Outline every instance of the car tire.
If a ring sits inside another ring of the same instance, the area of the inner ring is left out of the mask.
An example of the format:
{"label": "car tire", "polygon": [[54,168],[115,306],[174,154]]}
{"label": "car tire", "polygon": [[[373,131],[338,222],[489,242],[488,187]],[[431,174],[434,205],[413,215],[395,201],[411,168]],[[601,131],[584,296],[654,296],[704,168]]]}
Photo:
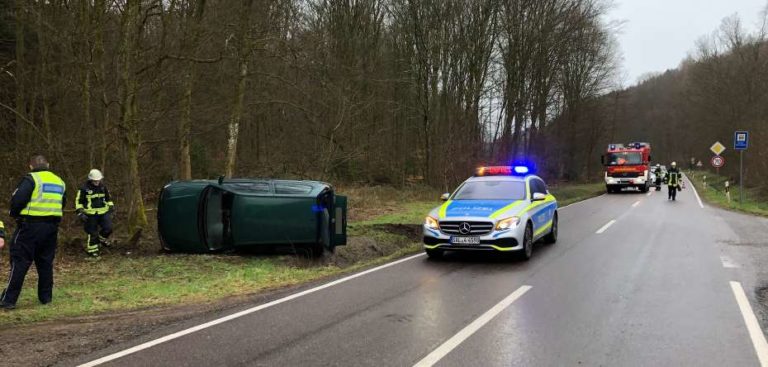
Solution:
{"label": "car tire", "polygon": [[650,186],[646,185],[642,187],[641,187],[640,191],[643,193],[647,193],[649,191],[649,187]]}
{"label": "car tire", "polygon": [[528,261],[532,257],[533,247],[533,235],[532,224],[528,223],[525,230],[523,241],[523,249],[519,251],[519,256],[522,261]]}
{"label": "car tire", "polygon": [[608,186],[606,186],[606,190],[608,194],[610,194],[614,193],[614,189],[612,187]]}
{"label": "car tire", "polygon": [[552,223],[552,226],[549,234],[548,234],[543,238],[544,242],[548,244],[554,244],[557,242],[558,228],[558,216],[557,212],[555,212]]}
{"label": "car tire", "polygon": [[430,259],[439,259],[443,257],[445,252],[444,250],[436,249],[425,249],[425,251],[427,255]]}

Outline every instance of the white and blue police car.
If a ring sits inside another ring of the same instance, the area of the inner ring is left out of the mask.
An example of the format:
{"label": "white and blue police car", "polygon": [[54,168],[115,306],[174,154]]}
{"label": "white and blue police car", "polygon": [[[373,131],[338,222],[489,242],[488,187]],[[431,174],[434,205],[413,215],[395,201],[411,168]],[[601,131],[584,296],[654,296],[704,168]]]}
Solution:
{"label": "white and blue police car", "polygon": [[530,259],[534,243],[541,240],[547,243],[556,243],[558,231],[557,200],[548,191],[547,186],[541,178],[532,174],[527,166],[493,166],[478,168],[476,175],[466,180],[452,194],[444,193],[441,199],[445,201],[442,205],[432,210],[426,218],[423,227],[423,236],[424,248],[428,256],[432,258],[441,257],[445,251],[476,251],[517,252],[524,261]]}

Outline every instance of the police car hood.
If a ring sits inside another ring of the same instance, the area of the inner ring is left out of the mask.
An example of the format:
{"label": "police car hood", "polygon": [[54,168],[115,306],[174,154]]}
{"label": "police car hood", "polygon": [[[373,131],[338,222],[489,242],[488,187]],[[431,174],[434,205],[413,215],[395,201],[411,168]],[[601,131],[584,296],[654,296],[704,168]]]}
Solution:
{"label": "police car hood", "polygon": [[435,208],[429,215],[442,220],[476,218],[489,219],[500,219],[515,215],[524,208],[523,204],[524,200],[449,200],[439,207]]}

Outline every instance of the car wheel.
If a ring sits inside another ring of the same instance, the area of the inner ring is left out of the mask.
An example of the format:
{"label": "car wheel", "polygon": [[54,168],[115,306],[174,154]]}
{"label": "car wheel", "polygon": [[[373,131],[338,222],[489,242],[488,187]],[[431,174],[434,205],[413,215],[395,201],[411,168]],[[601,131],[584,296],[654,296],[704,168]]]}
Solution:
{"label": "car wheel", "polygon": [[530,223],[528,223],[525,230],[523,241],[523,248],[520,252],[520,258],[524,261],[528,261],[532,257],[533,245],[533,232],[532,227]]}
{"label": "car wheel", "polygon": [[612,187],[608,186],[606,186],[606,190],[608,194],[614,193],[614,189]]}
{"label": "car wheel", "polygon": [[544,237],[544,242],[548,244],[554,244],[557,242],[558,228],[558,216],[556,212],[553,217],[552,226],[549,234]]}
{"label": "car wheel", "polygon": [[444,250],[436,249],[425,249],[425,251],[427,255],[430,259],[438,259],[442,258],[444,254]]}

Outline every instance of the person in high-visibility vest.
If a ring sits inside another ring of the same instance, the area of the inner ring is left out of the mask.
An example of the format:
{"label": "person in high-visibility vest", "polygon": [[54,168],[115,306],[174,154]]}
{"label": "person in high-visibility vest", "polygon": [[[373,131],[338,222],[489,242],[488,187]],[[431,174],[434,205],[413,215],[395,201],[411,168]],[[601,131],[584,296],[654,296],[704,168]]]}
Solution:
{"label": "person in high-visibility vest", "polygon": [[677,191],[681,189],[682,175],[677,167],[676,162],[672,162],[669,170],[667,174],[668,196],[668,200],[676,201],[676,197]]}
{"label": "person in high-visibility vest", "polygon": [[112,232],[112,223],[111,216],[114,206],[108,189],[103,181],[103,174],[97,169],[92,169],[88,175],[88,181],[80,187],[78,191],[75,205],[77,214],[84,224],[84,229],[87,234],[85,250],[88,255],[95,257],[99,257],[100,245],[111,246],[108,238]]}
{"label": "person in high-visibility vest", "polygon": [[24,176],[14,192],[11,199],[10,214],[18,224],[9,247],[11,265],[10,278],[0,300],[0,308],[9,310],[14,309],[22,288],[23,283],[30,266],[34,262],[38,275],[38,300],[44,305],[53,301],[53,264],[57,243],[58,228],[61,220],[66,199],[66,184],[61,178],[49,170],[49,163],[43,155],[35,155],[29,161],[30,173]]}

